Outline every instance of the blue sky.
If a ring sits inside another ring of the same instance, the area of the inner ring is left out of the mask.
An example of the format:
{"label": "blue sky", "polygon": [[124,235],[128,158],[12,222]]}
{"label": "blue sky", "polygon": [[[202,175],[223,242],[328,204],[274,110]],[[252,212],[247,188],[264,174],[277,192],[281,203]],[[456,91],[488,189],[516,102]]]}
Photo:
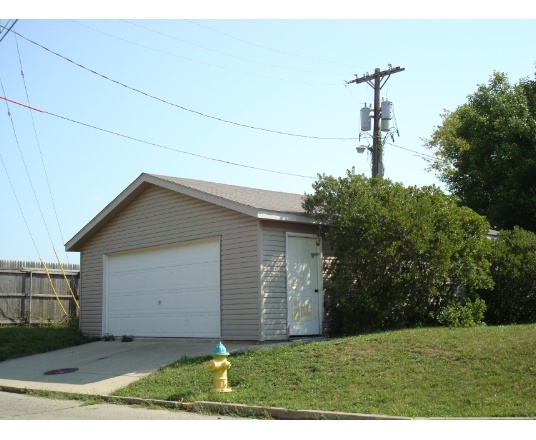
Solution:
{"label": "blue sky", "polygon": [[[358,172],[370,176],[370,156],[356,153],[355,147],[368,141],[315,138],[359,138],[359,109],[373,100],[373,89],[365,83],[346,85],[345,81],[389,65],[406,68],[388,79],[380,96],[393,102],[399,134],[385,149],[385,177],[409,185],[441,185],[434,174],[426,171],[424,140],[441,121],[440,114],[466,102],[466,98],[496,70],[506,72],[512,82],[534,75],[536,28],[534,20],[470,19],[479,12],[468,10],[468,16],[442,20],[432,13],[424,17],[399,9],[386,9],[388,20],[343,9],[295,8],[264,14],[266,10],[199,8],[171,14],[171,20],[140,20],[150,15],[160,18],[169,15],[157,8],[149,13],[134,9],[125,17],[123,9],[80,11],[58,8],[45,11],[6,11],[19,20],[11,33],[0,42],[0,77],[4,89],[1,95],[49,112],[44,114],[9,102],[10,120],[4,100],[0,100],[0,205],[0,259],[56,261],[53,245],[64,262],[78,263],[78,253],[65,254],[63,245],[143,172],[190,178],[297,193],[310,192],[317,172],[342,177],[351,166]],[[140,140],[145,143],[97,130],[99,128]]]}

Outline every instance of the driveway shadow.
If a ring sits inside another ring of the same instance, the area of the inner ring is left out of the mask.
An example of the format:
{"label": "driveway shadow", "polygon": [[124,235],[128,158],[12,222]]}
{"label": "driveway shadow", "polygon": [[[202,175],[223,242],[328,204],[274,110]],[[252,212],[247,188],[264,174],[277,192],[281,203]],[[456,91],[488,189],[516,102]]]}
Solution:
{"label": "driveway shadow", "polygon": [[[109,395],[115,390],[142,378],[164,366],[171,364],[184,356],[210,355],[219,340],[204,340],[165,338],[139,338],[131,342],[111,341],[99,341],[59,350],[0,362],[0,386],[88,394]],[[229,352],[244,350],[259,345],[254,343],[224,343]],[[61,374],[44,374],[51,370],[78,370]]]}

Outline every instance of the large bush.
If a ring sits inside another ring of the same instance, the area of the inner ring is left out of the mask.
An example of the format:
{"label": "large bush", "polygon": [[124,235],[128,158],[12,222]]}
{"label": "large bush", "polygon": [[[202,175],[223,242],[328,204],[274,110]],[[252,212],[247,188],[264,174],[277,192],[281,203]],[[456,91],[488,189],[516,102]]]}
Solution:
{"label": "large bush", "polygon": [[492,240],[491,265],[491,272],[495,283],[494,290],[482,290],[479,294],[485,301],[488,308],[484,318],[488,324],[503,324],[536,322],[536,234],[521,228],[516,227],[512,230],[501,230],[498,239]]}
{"label": "large bush", "polygon": [[325,285],[327,297],[327,308],[335,334],[345,334],[391,328],[438,323],[441,310],[448,304],[460,303],[477,288],[486,288],[492,285],[487,257],[489,242],[486,238],[489,226],[485,219],[468,208],[458,207],[455,199],[434,186],[408,187],[380,178],[369,179],[349,171],[346,178],[337,178],[323,175],[313,184],[314,194],[306,195],[304,209],[308,215],[321,223],[320,235],[333,249],[334,259],[326,270]]}

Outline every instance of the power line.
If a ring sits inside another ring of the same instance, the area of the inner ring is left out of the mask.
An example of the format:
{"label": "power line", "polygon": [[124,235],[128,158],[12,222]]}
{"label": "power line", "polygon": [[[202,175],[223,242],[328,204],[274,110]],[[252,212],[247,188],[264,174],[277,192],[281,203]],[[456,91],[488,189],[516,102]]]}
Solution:
{"label": "power line", "polygon": [[[26,96],[29,106],[30,114],[34,131],[36,141],[40,155],[41,161],[51,200],[55,216],[62,241],[62,243],[65,243],[65,240],[63,236],[62,229],[60,224],[56,207],[45,164],[42,151],[37,132],[34,119],[30,100],[26,82],[18,43],[17,37],[15,34],[15,39],[19,61],[21,72],[23,82]],[[65,252],[68,264],[70,263],[67,253]]]}
{"label": "power line", "polygon": [[345,86],[344,84],[346,90],[348,90],[351,95],[356,102],[359,102],[355,96],[350,89],[350,87],[349,89],[346,83]]}
{"label": "power line", "polygon": [[[20,211],[36,251],[47,275],[51,288],[57,300],[65,315],[68,315],[58,296],[46,265],[41,257],[38,249],[23,212],[10,177],[2,157],[0,153],[0,157]],[[57,258],[59,259],[55,250],[54,244],[52,239],[39,202],[23,155],[20,146],[11,114],[9,108],[8,102],[6,99],[6,105],[11,122],[16,143],[22,158],[30,184],[46,230]],[[79,309],[78,303],[70,286],[68,287]],[[0,82],[4,95],[5,92],[1,78]],[[67,279],[64,273],[65,281],[69,286]]]}
{"label": "power line", "polygon": [[[178,153],[190,155],[204,159],[215,161],[232,165],[264,171],[297,177],[310,178],[316,178],[316,177],[291,173],[257,167],[247,165],[210,157],[170,147],[147,141],[99,127],[50,112],[32,107],[27,106],[24,104],[0,96],[0,98],[29,108],[51,116],[84,126],[131,140],[164,149],[167,149]],[[385,142],[385,145],[390,145],[418,155],[435,159],[435,157],[389,142]]]}
{"label": "power line", "polygon": [[[15,126],[13,120],[9,107],[8,101],[6,100],[7,113],[10,119],[15,139],[22,161],[24,165],[27,176],[30,183],[35,200],[49,238],[53,246],[54,246],[52,238],[42,210],[29,171],[20,146],[16,132]],[[0,78],[0,83],[2,90],[5,96],[5,92],[2,80]]]}
{"label": "power line", "polygon": [[246,128],[268,132],[283,135],[304,138],[322,140],[338,140],[342,141],[357,140],[359,138],[341,137],[325,137],[305,135],[286,132],[248,125],[228,120],[187,108],[155,96],[148,93],[127,85],[117,80],[112,79],[104,75],[86,67],[40,44],[12,30],[12,32],[29,42],[75,65],[93,74],[125,88],[166,104],[194,114],[226,123]]}
{"label": "power line", "polygon": [[160,148],[172,151],[177,153],[184,154],[204,159],[236,166],[246,168],[267,172],[303,178],[310,178],[315,179],[316,177],[274,170],[252,166],[221,159],[219,159],[190,152],[159,144],[153,142],[147,141],[99,127],[50,112],[43,110],[41,112],[51,116],[84,126],[120,137],[149,145]]}
{"label": "power line", "polygon": [[[120,20],[131,25],[136,26],[154,33],[188,44],[213,52],[230,57],[244,61],[269,67],[273,67],[282,69],[299,71],[301,72],[318,74],[327,75],[340,76],[344,76],[344,74],[329,72],[323,72],[313,71],[292,67],[276,65],[252,60],[217,50],[173,36],[163,32],[155,30],[145,26],[125,20]],[[336,84],[328,84],[331,85],[338,85]]]}
{"label": "power line", "polygon": [[436,157],[426,154],[404,147],[389,142],[385,142],[385,145],[390,145],[416,154],[422,156],[427,157],[432,159],[436,159]]}
{"label": "power line", "polygon": [[[217,68],[254,76],[280,81],[290,82],[302,84],[314,85],[337,86],[339,84],[331,83],[325,83],[302,81],[276,77],[245,71],[238,69],[221,66],[214,64],[186,57],[173,53],[151,47],[135,42],[95,29],[87,25],[71,20],[74,23],[98,33],[102,34],[110,38],[113,38],[149,50],[178,58],[197,63]],[[174,38],[171,35],[170,38]],[[250,61],[254,63],[256,61]],[[148,28],[144,28],[149,30]]]}
{"label": "power line", "polygon": [[[4,39],[7,34],[9,33],[16,23],[17,23],[18,19],[15,19],[14,21],[9,28],[6,27],[2,25],[0,25],[4,30],[6,30],[5,34],[0,38],[0,42]],[[9,21],[8,19],[8,23],[9,25]],[[1,29],[0,32],[1,34]]]}
{"label": "power line", "polygon": [[192,20],[184,19],[186,21],[209,30],[246,44],[254,46],[266,50],[296,57],[318,61],[350,67],[361,67],[357,66],[348,64],[319,58],[311,57],[299,54],[292,53],[271,48],[257,44],[244,40],[223,32],[216,30],[210,27],[196,22]]}
{"label": "power line", "polygon": [[11,187],[13,193],[22,216],[28,232],[35,249],[37,254],[39,255],[39,252],[36,243],[32,234],[25,216],[18,198],[14,187],[8,172],[4,161],[1,152],[0,154],[0,159]]}
{"label": "power line", "polygon": [[[164,100],[128,86],[118,81],[109,78],[101,74],[71,60],[66,57],[51,50],[33,41],[14,31],[12,32],[27,41],[44,49],[59,57],[107,80],[170,105],[175,106],[181,109],[224,122],[233,124],[249,128],[272,132],[279,134],[309,138],[327,140],[356,140],[359,138],[327,138],[288,133],[251,126],[226,120],[192,110]],[[257,167],[242,164],[201,155],[161,145],[148,141],[141,140],[133,137],[98,127],[63,116],[31,107],[3,97],[0,97],[7,100],[29,108],[33,110],[37,110],[52,116],[72,122],[81,125],[139,142],[180,153],[194,156],[205,159],[258,170],[298,177],[311,178],[316,177],[278,171]],[[428,158],[435,159],[435,157],[392,143],[387,142],[384,144],[393,146]],[[349,82],[362,82],[354,80]]]}

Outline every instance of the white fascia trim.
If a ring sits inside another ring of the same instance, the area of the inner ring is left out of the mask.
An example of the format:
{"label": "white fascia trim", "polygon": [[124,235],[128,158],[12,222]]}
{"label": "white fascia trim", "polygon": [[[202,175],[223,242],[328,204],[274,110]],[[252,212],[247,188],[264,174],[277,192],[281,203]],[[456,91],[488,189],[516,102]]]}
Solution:
{"label": "white fascia trim", "polygon": [[261,219],[268,220],[288,221],[289,222],[304,223],[313,224],[317,222],[310,218],[303,215],[284,213],[280,212],[268,211],[257,211],[257,217]]}

